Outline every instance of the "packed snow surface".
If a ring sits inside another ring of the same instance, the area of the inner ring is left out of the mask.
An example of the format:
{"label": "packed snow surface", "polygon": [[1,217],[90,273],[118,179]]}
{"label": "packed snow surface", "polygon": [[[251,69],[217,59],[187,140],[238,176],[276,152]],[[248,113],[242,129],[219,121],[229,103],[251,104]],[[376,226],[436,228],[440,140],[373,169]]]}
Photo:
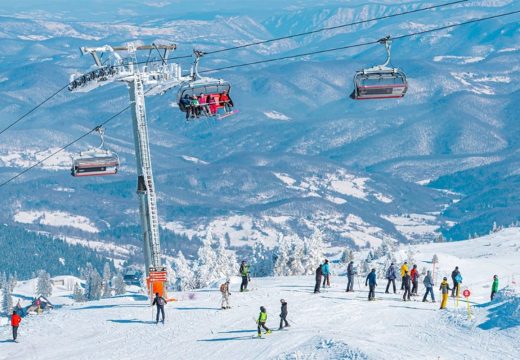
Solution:
{"label": "packed snow surface", "polygon": [[13,218],[15,222],[26,224],[38,224],[52,226],[56,227],[65,226],[73,227],[90,233],[98,233],[99,229],[95,225],[89,218],[82,216],[70,214],[62,211],[39,211],[35,210],[33,211],[17,211]]}
{"label": "packed snow surface", "polygon": [[[189,359],[393,359],[401,358],[420,359],[519,359],[520,319],[518,285],[520,273],[520,229],[514,228],[476,239],[453,243],[418,245],[411,248],[419,267],[431,268],[431,259],[435,253],[439,259],[436,269],[437,277],[448,276],[454,266],[459,265],[463,278],[463,288],[469,287],[472,318],[468,321],[465,301],[461,298],[457,308],[456,299],[450,298],[447,311],[438,310],[438,303],[403,302],[399,294],[384,294],[384,281],[380,279],[375,302],[368,302],[363,276],[356,280],[353,293],[345,293],[344,265],[332,264],[332,286],[316,295],[312,293],[313,277],[253,278],[249,292],[238,293],[239,278],[232,278],[231,310],[220,310],[220,294],[216,287],[185,293],[169,294],[179,300],[166,305],[167,323],[155,325],[152,310],[145,295],[134,292],[121,296],[88,303],[73,303],[69,296],[72,281],[56,289],[50,300],[62,306],[45,315],[27,317],[22,323],[18,344],[2,340],[0,359],[94,359],[142,359],[147,357]],[[286,331],[276,331],[257,340],[255,318],[260,306],[266,306],[268,314],[267,327],[277,330],[280,298],[288,300],[290,328]],[[21,283],[14,291],[23,303],[34,294],[35,280]],[[493,303],[489,303],[491,279],[494,274],[499,275],[501,291]],[[9,328],[5,326],[0,329],[0,337],[9,339]],[[400,262],[409,249],[404,247],[395,254]]]}

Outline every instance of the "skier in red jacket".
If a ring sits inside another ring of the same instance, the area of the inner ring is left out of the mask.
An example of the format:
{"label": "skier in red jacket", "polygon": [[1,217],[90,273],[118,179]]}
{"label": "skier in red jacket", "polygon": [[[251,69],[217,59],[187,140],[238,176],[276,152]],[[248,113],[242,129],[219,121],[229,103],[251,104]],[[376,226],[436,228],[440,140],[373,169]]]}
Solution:
{"label": "skier in red jacket", "polygon": [[18,328],[22,319],[14,310],[11,318],[11,322],[13,337],[13,341],[15,341],[16,343]]}

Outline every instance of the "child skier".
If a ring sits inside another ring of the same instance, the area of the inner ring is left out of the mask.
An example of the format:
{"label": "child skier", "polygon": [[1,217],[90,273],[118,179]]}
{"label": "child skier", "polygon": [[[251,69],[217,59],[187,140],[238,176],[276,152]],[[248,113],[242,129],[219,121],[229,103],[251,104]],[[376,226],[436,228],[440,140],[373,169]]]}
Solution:
{"label": "child skier", "polygon": [[440,288],[442,295],[442,300],[441,304],[440,309],[446,309],[447,303],[448,301],[449,291],[453,289],[450,289],[449,284],[447,280],[447,277],[444,277],[442,283],[441,282]]}
{"label": "child skier", "polygon": [[289,327],[290,326],[286,318],[288,314],[287,306],[287,302],[283,299],[280,300],[281,304],[280,323],[280,325],[279,330],[283,329],[285,322],[285,327]]}
{"label": "child skier", "polygon": [[222,309],[230,309],[229,297],[231,294],[229,288],[230,280],[228,279],[227,278],[226,282],[220,285],[220,290],[222,297],[222,301],[221,305]]}
{"label": "child skier", "polygon": [[271,330],[267,328],[265,324],[267,320],[267,315],[266,310],[264,306],[261,306],[260,309],[260,313],[257,321],[258,327],[258,337],[261,337],[261,328],[264,328],[266,331],[265,335],[266,334],[270,334],[271,332]]}

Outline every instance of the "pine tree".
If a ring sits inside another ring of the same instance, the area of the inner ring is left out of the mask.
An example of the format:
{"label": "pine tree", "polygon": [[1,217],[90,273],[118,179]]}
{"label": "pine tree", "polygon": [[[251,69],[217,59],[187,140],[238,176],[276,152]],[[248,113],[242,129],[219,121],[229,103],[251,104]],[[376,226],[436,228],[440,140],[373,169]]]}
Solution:
{"label": "pine tree", "polygon": [[253,252],[251,264],[251,271],[254,277],[259,277],[272,276],[274,264],[273,259],[273,252],[264,245],[262,241],[259,240],[255,242],[253,248]]}
{"label": "pine tree", "polygon": [[74,301],[78,302],[82,302],[86,300],[85,299],[84,293],[80,285],[76,282],[74,286],[73,293],[73,297]]}
{"label": "pine tree", "polygon": [[196,273],[196,280],[197,288],[201,288],[209,286],[212,282],[216,280],[214,269],[216,265],[216,254],[214,250],[211,245],[212,240],[206,240],[201,248],[200,247],[197,253],[198,257]]}
{"label": "pine tree", "polygon": [[13,304],[12,294],[10,290],[10,285],[11,284],[8,283],[4,284],[2,300],[2,307],[5,314],[12,314]]}
{"label": "pine tree", "polygon": [[45,270],[39,270],[38,272],[37,285],[36,289],[37,291],[37,295],[42,296],[47,298],[52,295],[52,285],[51,281],[50,276]]}
{"label": "pine tree", "polygon": [[340,261],[342,264],[346,264],[349,263],[349,251],[346,247],[342,252],[340,259]]}
{"label": "pine tree", "polygon": [[103,290],[103,297],[106,298],[110,297],[112,295],[112,291],[110,285],[111,277],[112,277],[109,263],[108,262],[104,264],[103,275],[103,284],[102,282]]}
{"label": "pine tree", "polygon": [[2,289],[6,286],[7,282],[7,277],[5,272],[4,271],[0,277],[0,289]]}
{"label": "pine tree", "polygon": [[114,287],[115,295],[121,295],[125,293],[126,293],[126,288],[123,276],[122,275],[119,271],[114,278],[114,282],[113,287]]}
{"label": "pine tree", "polygon": [[312,236],[304,239],[304,250],[303,265],[306,271],[306,274],[313,274],[316,269],[322,262],[324,258],[323,249],[324,251],[323,235],[319,230],[315,230]]}
{"label": "pine tree", "polygon": [[197,282],[195,279],[195,274],[181,251],[179,251],[173,261],[172,267],[175,274],[175,280],[174,284],[172,284],[177,291],[183,291],[193,289],[197,287]]}
{"label": "pine tree", "polygon": [[278,241],[277,245],[274,250],[274,263],[273,272],[275,276],[285,276],[289,275],[288,263],[290,258],[290,243],[288,238],[284,235],[280,235]]}
{"label": "pine tree", "polygon": [[228,278],[238,273],[237,261],[235,253],[226,249],[223,242],[221,241],[217,250],[216,257],[216,261],[215,276],[218,278]]}
{"label": "pine tree", "polygon": [[289,275],[302,275],[306,273],[305,269],[302,263],[304,252],[304,248],[302,242],[299,238],[295,237],[292,241],[290,249],[288,265]]}
{"label": "pine tree", "polygon": [[86,268],[82,270],[85,283],[85,299],[89,301],[94,300],[99,300],[101,297],[103,289],[102,279],[97,270],[93,267],[91,263],[87,263]]}

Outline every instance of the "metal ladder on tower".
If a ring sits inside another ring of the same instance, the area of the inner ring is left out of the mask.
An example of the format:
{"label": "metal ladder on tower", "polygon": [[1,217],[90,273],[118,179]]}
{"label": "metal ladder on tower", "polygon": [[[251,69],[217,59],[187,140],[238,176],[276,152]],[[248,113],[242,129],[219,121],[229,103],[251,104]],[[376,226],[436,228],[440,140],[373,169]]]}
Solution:
{"label": "metal ladder on tower", "polygon": [[155,188],[152,169],[147,127],[145,110],[144,105],[144,89],[142,81],[139,74],[136,74],[135,86],[136,88],[136,104],[138,127],[138,138],[140,150],[142,173],[146,184],[147,215],[149,224],[150,244],[151,258],[152,262],[151,265],[155,268],[161,267],[160,255],[159,226]]}

